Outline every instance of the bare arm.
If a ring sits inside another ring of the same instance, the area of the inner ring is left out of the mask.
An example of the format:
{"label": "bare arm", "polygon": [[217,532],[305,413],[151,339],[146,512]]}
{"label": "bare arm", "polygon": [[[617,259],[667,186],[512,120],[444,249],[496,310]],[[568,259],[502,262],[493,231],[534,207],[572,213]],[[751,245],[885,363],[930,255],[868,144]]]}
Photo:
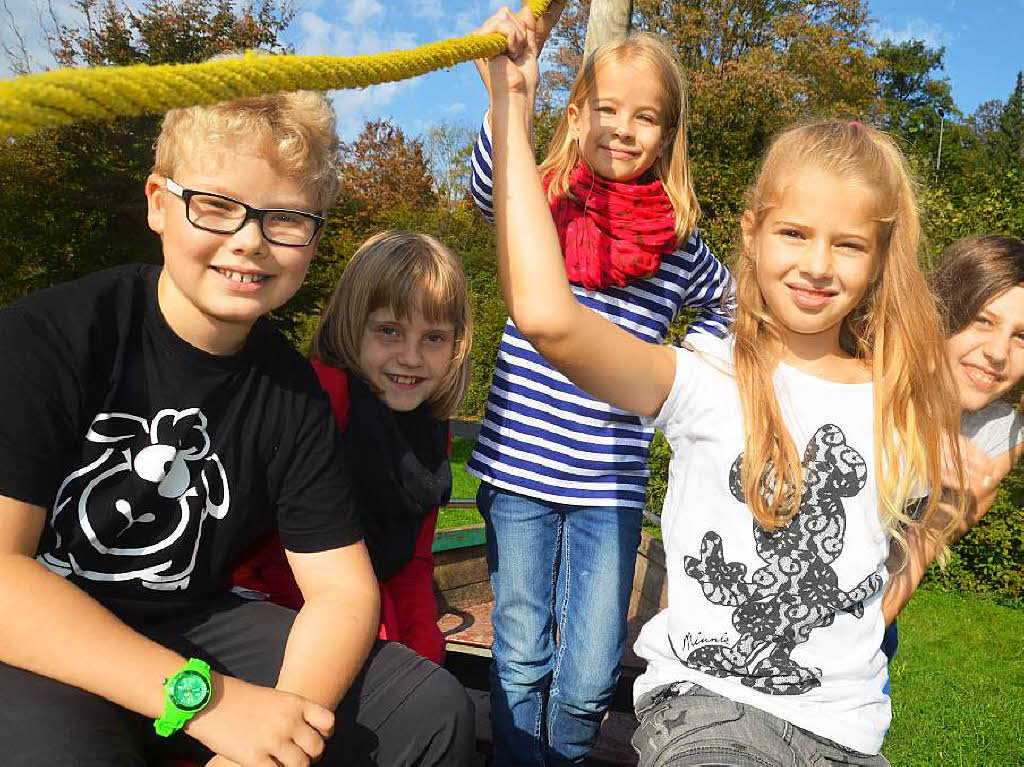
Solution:
{"label": "bare arm", "polygon": [[177,671],[186,662],[182,657],[136,633],[83,591],[38,563],[35,555],[47,513],[43,508],[0,495],[0,613],[19,618],[0,622],[0,661],[92,692],[148,717],[155,718],[162,714],[164,697],[161,680]]}
{"label": "bare arm", "polygon": [[379,600],[377,584],[365,546],[362,541],[348,546],[322,552],[301,554],[287,552],[288,561],[305,601],[290,631],[277,687],[334,709],[363,665],[377,633]]}
{"label": "bare arm", "polygon": [[[992,459],[967,438],[961,438],[961,451],[967,476],[967,489],[962,491],[968,494],[967,514],[951,535],[950,545],[968,533],[985,515],[995,500],[999,486],[1023,451],[1017,446]],[[883,601],[883,615],[887,624],[892,622],[907,604],[923,578],[925,573],[938,554],[939,547],[935,539],[925,528],[915,527],[907,532],[907,551],[900,549],[895,542],[891,545],[888,566],[891,576]],[[942,499],[933,526],[938,532],[956,511],[948,501]]]}
{"label": "bare arm", "polygon": [[[0,495],[0,611],[19,618],[0,622],[0,661],[91,692],[151,719],[159,718],[164,708],[163,680],[179,670],[186,659],[137,633],[79,588],[34,560],[47,514],[43,508]],[[188,724],[184,730],[214,750],[244,764],[270,754],[288,755],[279,743],[292,741],[315,739],[318,732],[329,732],[334,720],[331,713],[304,699],[213,673],[213,698],[209,706]]]}
{"label": "bare arm", "polygon": [[619,408],[650,416],[658,411],[670,391],[676,366],[673,349],[643,342],[577,302],[567,280],[558,238],[536,169],[528,133],[531,106],[521,69],[530,66],[532,34],[527,32],[527,43],[507,56],[496,57],[489,65],[494,102],[494,195],[500,277],[506,303],[517,328],[551,364],[588,393]]}

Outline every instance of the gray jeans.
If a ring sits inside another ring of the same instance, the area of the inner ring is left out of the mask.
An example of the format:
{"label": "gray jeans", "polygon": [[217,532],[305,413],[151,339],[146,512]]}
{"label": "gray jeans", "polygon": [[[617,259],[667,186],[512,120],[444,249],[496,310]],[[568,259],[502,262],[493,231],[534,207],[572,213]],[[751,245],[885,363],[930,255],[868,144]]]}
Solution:
{"label": "gray jeans", "polygon": [[889,761],[882,755],[868,755],[853,751],[749,705],[735,702],[697,685],[682,684],[665,685],[643,695],[637,702],[636,714],[640,724],[633,737],[632,744],[639,757],[639,767],[711,767],[827,767],[831,765],[857,765],[871,767],[888,767]]}

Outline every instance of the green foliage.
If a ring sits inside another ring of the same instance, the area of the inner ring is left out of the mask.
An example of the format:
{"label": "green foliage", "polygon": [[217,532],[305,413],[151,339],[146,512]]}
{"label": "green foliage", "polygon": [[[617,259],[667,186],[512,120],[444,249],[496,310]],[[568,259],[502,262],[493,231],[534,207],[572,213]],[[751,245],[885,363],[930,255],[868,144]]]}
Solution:
{"label": "green foliage", "polygon": [[910,40],[897,44],[886,40],[879,44],[876,53],[880,66],[876,74],[876,79],[881,110],[881,124],[888,130],[919,142],[937,140],[941,114],[953,114],[956,109],[948,79],[932,77],[932,72],[942,72],[943,66],[944,48],[930,49],[921,40]]}
{"label": "green foliage", "polygon": [[[922,185],[919,198],[924,212],[924,224],[928,244],[925,267],[932,266],[942,250],[954,240],[965,235],[989,232],[1010,234],[1019,237],[1024,236],[1024,164],[1002,168],[980,164],[974,170],[965,170],[959,175],[941,173],[937,180]],[[933,168],[919,168],[919,175],[927,180]]]}
{"label": "green foliage", "polygon": [[925,582],[962,592],[993,595],[1009,603],[1024,606],[1024,464],[1018,464],[1001,485],[995,502],[980,523],[953,547],[952,555],[944,570],[935,565],[927,572]]}
{"label": "green foliage", "polygon": [[[99,123],[85,123],[49,130],[0,145],[0,271],[0,303],[6,303],[30,291],[126,261],[160,262],[160,243],[147,226],[143,185],[153,163],[153,145],[162,119],[158,116],[144,116]],[[279,50],[277,36],[294,15],[287,1],[265,0],[236,7],[227,0],[151,0],[136,10],[109,0],[102,5],[95,0],[77,0],[73,6],[83,15],[79,27],[58,27],[53,40],[61,65],[197,62],[218,54],[257,46]]]}
{"label": "green foliage", "polygon": [[[474,440],[467,437],[456,437],[451,441],[450,462],[453,476],[452,499],[475,499],[480,480],[465,471],[465,466],[471,452]],[[483,519],[475,508],[468,509],[447,507],[440,510],[437,526],[438,530],[483,523]]]}
{"label": "green foliage", "polygon": [[74,0],[72,6],[82,14],[82,22],[75,27],[61,26],[56,31],[56,58],[63,67],[84,64],[92,66],[200,62],[215,55],[252,49],[284,51],[277,38],[295,16],[289,1],[263,0],[236,5],[230,0],[146,0],[138,10],[112,0]]}
{"label": "green foliage", "polygon": [[152,143],[158,122],[155,118],[120,118],[110,123],[50,130],[0,146],[0,208],[6,214],[0,218],[0,302],[7,302],[29,291],[71,279],[125,261],[159,261],[159,242],[148,229],[143,184],[152,162]]}
{"label": "green foliage", "polygon": [[1015,88],[998,117],[998,129],[992,137],[992,154],[1000,164],[1019,167],[1024,158],[1024,72],[1018,72]]}

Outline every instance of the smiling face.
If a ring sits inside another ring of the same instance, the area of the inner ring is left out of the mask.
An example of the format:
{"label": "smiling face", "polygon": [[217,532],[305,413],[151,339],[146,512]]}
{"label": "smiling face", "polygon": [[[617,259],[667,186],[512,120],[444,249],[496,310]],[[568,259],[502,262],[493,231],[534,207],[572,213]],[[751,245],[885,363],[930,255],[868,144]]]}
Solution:
{"label": "smiling face", "polygon": [[[228,354],[240,348],[253,324],[261,316],[284,304],[299,289],[316,249],[317,240],[302,248],[267,243],[256,220],[250,220],[236,233],[227,235],[201,230],[186,220],[185,200],[167,191],[165,177],[153,173],[146,181],[149,226],[163,238],[164,263],[158,290],[160,308],[171,329],[192,345],[215,354]],[[255,150],[231,149],[214,145],[205,150],[201,162],[186,163],[176,171],[174,181],[184,188],[226,195],[258,208],[273,208],[318,212],[314,193],[302,189],[296,180],[281,175],[268,159]]]}
{"label": "smiling face", "polygon": [[411,411],[429,399],[437,390],[452,363],[455,339],[455,328],[451,321],[429,322],[418,307],[400,320],[389,306],[372,311],[366,319],[360,346],[359,365],[364,375],[388,407],[397,411]]}
{"label": "smiling face", "polygon": [[637,62],[614,61],[601,64],[595,70],[593,91],[581,104],[569,104],[567,113],[571,134],[578,143],[584,159],[597,175],[609,180],[623,182],[634,180],[650,169],[671,140],[673,126],[666,126],[663,104],[664,95],[656,74],[650,66]]}
{"label": "smiling face", "polygon": [[1024,286],[1015,286],[989,300],[973,320],[965,327],[948,338],[946,344],[947,360],[957,386],[962,409],[972,411],[981,409],[1008,391],[1024,376]]}
{"label": "smiling face", "polygon": [[788,351],[799,354],[842,354],[839,343],[841,323],[861,300],[871,283],[878,264],[878,224],[874,221],[870,197],[861,186],[812,167],[794,172],[783,187],[778,204],[769,209],[760,225],[749,210],[743,215],[742,226],[745,247],[754,254],[757,282],[769,312],[782,327]]}

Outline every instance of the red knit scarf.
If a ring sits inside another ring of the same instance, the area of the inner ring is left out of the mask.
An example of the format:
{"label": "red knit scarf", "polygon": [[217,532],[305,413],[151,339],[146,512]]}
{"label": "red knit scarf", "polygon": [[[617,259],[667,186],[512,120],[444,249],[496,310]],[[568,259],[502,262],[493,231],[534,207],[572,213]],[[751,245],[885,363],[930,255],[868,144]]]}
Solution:
{"label": "red knit scarf", "polygon": [[[623,287],[636,278],[650,276],[659,269],[662,255],[674,251],[677,244],[674,208],[659,179],[649,182],[612,182],[596,175],[581,162],[570,174],[569,195],[553,201],[550,205],[563,253],[569,280],[590,289],[602,289],[612,286]],[[550,181],[550,174],[544,181],[545,192]]]}

